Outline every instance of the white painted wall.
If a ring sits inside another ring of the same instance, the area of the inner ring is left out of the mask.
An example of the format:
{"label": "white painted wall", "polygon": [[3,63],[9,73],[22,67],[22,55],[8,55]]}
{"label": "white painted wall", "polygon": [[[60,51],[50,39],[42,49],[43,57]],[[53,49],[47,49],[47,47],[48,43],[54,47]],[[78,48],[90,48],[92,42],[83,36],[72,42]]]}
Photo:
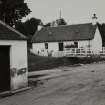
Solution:
{"label": "white painted wall", "polygon": [[85,40],[83,41],[78,41],[78,48],[83,48],[81,47],[86,48],[87,48],[89,44],[89,41]]}
{"label": "white painted wall", "polygon": [[98,28],[97,27],[95,34],[94,39],[90,41],[92,47],[91,47],[93,50],[95,54],[96,52],[96,54],[100,52],[101,50],[102,52],[102,38]]}
{"label": "white painted wall", "polygon": [[[33,51],[39,51],[46,50],[45,47],[45,43],[33,43],[32,45]],[[48,51],[54,50],[52,51],[58,51],[58,42],[45,42],[48,43]]]}
{"label": "white painted wall", "polygon": [[32,52],[35,54],[37,54],[41,56],[48,56],[48,53],[54,52],[58,51],[58,43],[56,42],[45,42],[48,43],[48,49],[45,49],[45,43],[33,43],[32,46]]}
{"label": "white painted wall", "polygon": [[[28,82],[28,77],[27,79],[28,75],[28,71],[27,56],[27,41],[14,41],[4,40],[0,40],[0,45],[6,45],[10,46],[10,69],[11,71],[15,70],[16,72],[15,76],[12,78],[11,76],[11,89],[18,89],[18,88],[26,86]],[[17,72],[21,69],[25,70],[23,69],[24,67],[26,71],[25,73],[21,75],[17,75]]]}
{"label": "white painted wall", "polygon": [[[50,52],[53,53],[54,56],[57,54],[54,54],[54,53],[57,53],[59,51],[59,42],[48,42],[48,49],[45,49],[45,44],[44,43],[33,43],[33,45],[32,45],[32,51],[34,54],[37,54],[41,56],[48,56],[48,53],[50,53]],[[87,48],[89,44],[89,41],[78,41],[78,48],[84,47],[83,48]],[[64,41],[63,43],[64,43],[64,50],[67,50],[67,49],[65,49],[65,46],[67,46],[67,45],[73,45],[74,44],[74,41]],[[38,50],[40,53],[38,54]],[[46,43],[47,43],[47,42]],[[60,53],[60,52],[59,53]],[[60,54],[61,55],[61,54]]]}
{"label": "white painted wall", "polygon": [[48,45],[48,50],[49,52],[52,51],[54,52],[59,50],[58,42],[49,42]]}
{"label": "white painted wall", "polygon": [[[78,43],[78,48],[82,48],[89,49],[89,47],[92,51],[93,49],[93,53],[96,54],[100,52],[101,50],[102,52],[102,39],[99,31],[97,27],[95,34],[94,39],[89,41],[90,40],[85,40],[77,41]],[[37,53],[38,51],[42,52],[42,56],[45,55],[43,56],[48,56],[48,52],[52,52],[50,51],[54,52],[58,52],[59,50],[59,42],[45,42],[48,43],[48,47],[47,51],[45,48],[45,44],[43,43],[33,43],[33,45],[32,49],[35,54],[39,54]],[[65,48],[65,46],[69,45],[73,45],[74,43],[74,41],[65,41],[63,42],[64,44],[64,50],[68,50]],[[89,46],[90,44],[90,48]]]}
{"label": "white painted wall", "polygon": [[42,56],[48,56],[47,50],[45,48],[45,44],[43,43],[33,43],[32,46],[32,50],[31,50],[34,54]]}
{"label": "white painted wall", "polygon": [[33,43],[32,45],[33,51],[40,51],[45,49],[44,43]]}

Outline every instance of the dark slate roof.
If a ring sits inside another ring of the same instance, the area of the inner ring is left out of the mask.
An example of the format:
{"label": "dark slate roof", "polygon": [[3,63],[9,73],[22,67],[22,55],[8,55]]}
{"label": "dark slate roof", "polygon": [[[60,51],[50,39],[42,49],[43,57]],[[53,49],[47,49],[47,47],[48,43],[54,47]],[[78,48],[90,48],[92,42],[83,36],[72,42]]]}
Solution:
{"label": "dark slate roof", "polygon": [[96,25],[94,26],[93,27],[92,23],[88,23],[84,24],[70,25],[55,27],[49,27],[43,28],[39,31],[36,32],[32,39],[33,44],[34,43],[46,42],[50,42],[65,41],[70,41],[85,40],[90,40],[94,38],[94,36],[96,29],[97,26]]}
{"label": "dark slate roof", "polygon": [[5,22],[0,21],[0,40],[27,40],[27,37],[22,34],[21,33],[17,31],[13,28],[4,23]]}

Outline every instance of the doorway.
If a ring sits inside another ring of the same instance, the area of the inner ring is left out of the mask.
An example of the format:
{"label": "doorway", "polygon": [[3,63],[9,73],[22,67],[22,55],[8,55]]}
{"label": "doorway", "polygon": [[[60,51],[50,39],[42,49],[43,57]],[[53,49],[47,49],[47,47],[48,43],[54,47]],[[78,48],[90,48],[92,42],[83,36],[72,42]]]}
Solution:
{"label": "doorway", "polygon": [[0,92],[2,92],[10,90],[10,56],[9,51],[10,53],[10,47],[8,46],[0,46]]}
{"label": "doorway", "polygon": [[63,51],[64,49],[63,42],[61,43],[59,43],[59,51]]}

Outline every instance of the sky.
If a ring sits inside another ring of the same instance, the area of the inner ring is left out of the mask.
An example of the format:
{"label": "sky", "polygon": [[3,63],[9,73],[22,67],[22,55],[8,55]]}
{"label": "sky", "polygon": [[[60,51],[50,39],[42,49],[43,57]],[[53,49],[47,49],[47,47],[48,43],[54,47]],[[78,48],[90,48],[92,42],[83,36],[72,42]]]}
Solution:
{"label": "sky", "polygon": [[90,22],[93,20],[91,19],[93,14],[96,13],[96,14],[98,18],[98,20],[100,23],[105,22],[105,0],[25,0],[32,12],[25,18],[29,18],[34,17],[40,19],[41,19],[44,24],[45,24],[54,20],[58,19],[60,15],[60,9],[61,11],[61,17],[64,18],[67,23],[70,24],[83,23]]}

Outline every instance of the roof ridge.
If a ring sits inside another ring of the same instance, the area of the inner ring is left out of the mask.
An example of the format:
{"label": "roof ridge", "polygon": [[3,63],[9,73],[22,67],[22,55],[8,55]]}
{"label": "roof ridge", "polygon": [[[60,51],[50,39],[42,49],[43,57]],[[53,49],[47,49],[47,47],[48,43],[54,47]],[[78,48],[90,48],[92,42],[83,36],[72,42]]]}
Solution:
{"label": "roof ridge", "polygon": [[75,26],[79,25],[83,25],[87,24],[85,25],[89,24],[93,24],[91,23],[82,23],[78,24],[73,24],[65,25],[53,26],[44,27],[41,29],[43,29],[47,28],[45,29],[50,28],[55,28],[64,27]]}
{"label": "roof ridge", "polygon": [[20,34],[20,37],[27,39],[27,37],[12,27],[11,27],[7,24],[4,22],[0,20],[0,25],[1,23],[4,27],[5,26],[12,31],[18,34],[19,36]]}

